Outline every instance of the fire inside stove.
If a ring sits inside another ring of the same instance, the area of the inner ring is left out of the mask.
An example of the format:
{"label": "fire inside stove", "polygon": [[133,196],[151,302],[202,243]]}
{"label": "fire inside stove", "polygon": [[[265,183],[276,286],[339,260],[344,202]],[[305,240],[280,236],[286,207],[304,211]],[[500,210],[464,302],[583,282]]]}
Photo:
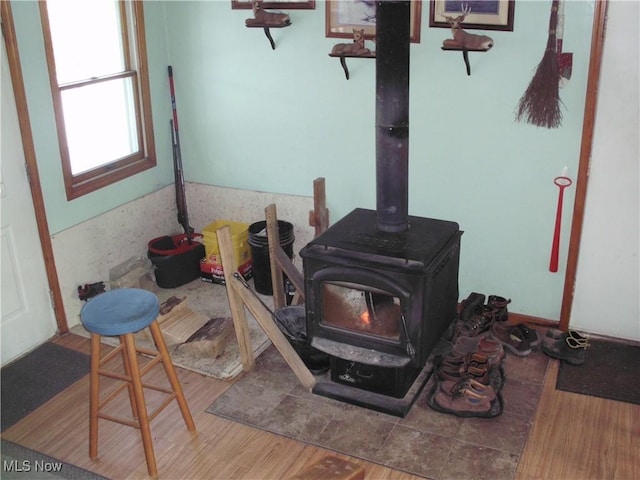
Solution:
{"label": "fire inside stove", "polygon": [[339,282],[325,282],[322,287],[322,323],[327,326],[354,330],[369,335],[399,341],[400,329],[404,319],[402,315],[400,299],[391,293],[358,284]]}

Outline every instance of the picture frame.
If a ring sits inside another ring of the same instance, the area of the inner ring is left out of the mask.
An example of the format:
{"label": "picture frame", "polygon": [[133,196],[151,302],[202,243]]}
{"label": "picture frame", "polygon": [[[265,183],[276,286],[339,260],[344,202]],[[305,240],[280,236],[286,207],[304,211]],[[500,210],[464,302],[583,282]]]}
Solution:
{"label": "picture frame", "polygon": [[466,17],[463,23],[463,28],[467,30],[475,29],[509,31],[513,31],[514,25],[515,0],[430,0],[430,4],[429,27],[444,28],[450,28],[449,23],[445,20],[445,16],[455,17],[462,13],[462,5],[465,4],[471,7],[471,11]]}
{"label": "picture frame", "polygon": [[[315,0],[272,0],[268,1],[264,1],[262,5],[264,9],[311,9],[311,10],[315,9]],[[252,0],[231,0],[231,9],[252,9]]]}
{"label": "picture frame", "polygon": [[[328,38],[353,38],[353,29],[365,29],[365,39],[370,40],[374,40],[376,36],[375,13],[375,7],[368,7],[369,3],[346,0],[327,0],[326,5],[325,36]],[[421,16],[422,8],[422,0],[411,0],[411,20],[410,39],[412,43],[420,43]]]}

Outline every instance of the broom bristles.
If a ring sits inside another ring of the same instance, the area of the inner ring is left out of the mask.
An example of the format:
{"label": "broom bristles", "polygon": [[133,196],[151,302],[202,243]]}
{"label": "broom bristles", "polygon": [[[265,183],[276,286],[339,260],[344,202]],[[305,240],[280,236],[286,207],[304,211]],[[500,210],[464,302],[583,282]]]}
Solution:
{"label": "broom bristles", "polygon": [[559,95],[559,86],[560,76],[557,56],[555,50],[547,49],[542,59],[530,84],[520,100],[516,116],[516,121],[523,121],[540,127],[555,128],[559,127],[562,121],[561,102]]}

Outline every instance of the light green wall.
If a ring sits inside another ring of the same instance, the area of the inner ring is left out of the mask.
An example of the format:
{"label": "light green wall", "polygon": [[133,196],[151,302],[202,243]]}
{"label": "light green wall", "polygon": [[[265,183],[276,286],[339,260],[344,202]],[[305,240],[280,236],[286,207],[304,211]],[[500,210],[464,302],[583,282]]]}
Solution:
{"label": "light green wall", "polygon": [[[573,78],[561,92],[564,117],[562,128],[551,130],[513,122],[515,109],[545,51],[551,1],[517,1],[514,32],[490,32],[496,44],[488,53],[470,53],[472,75],[467,77],[460,52],[443,52],[439,47],[450,31],[428,27],[428,2],[423,3],[421,43],[411,46],[410,161],[410,214],[458,221],[463,231],[460,282],[461,297],[473,291],[512,297],[514,311],[551,319],[559,317],[574,189],[566,191],[560,272],[553,274],[547,271],[558,195],[552,179],[567,165],[570,175],[575,175],[578,165],[594,2],[566,2],[565,51],[574,52]],[[375,208],[375,61],[349,58],[350,80],[346,80],[337,59],[327,56],[333,44],[341,40],[324,38],[324,2],[318,2],[315,11],[290,11],[292,27],[272,30],[277,50],[272,51],[261,29],[248,29],[243,25],[250,12],[230,9],[228,2],[166,2],[170,60],[175,70],[185,158],[188,181],[291,194],[310,194],[313,178],[326,177],[328,205],[334,222],[356,207]]]}
{"label": "light green wall", "polygon": [[147,36],[153,118],[158,166],[108,187],[71,201],[67,201],[62,171],[45,55],[38,2],[30,0],[11,3],[18,43],[36,154],[50,232],[54,234],[166,186],[173,181],[173,170],[169,134],[170,103],[167,82],[167,55],[163,2],[152,2],[145,7],[145,19],[147,23]]}
{"label": "light green wall", "polygon": [[[186,181],[236,188],[310,196],[314,177],[326,177],[328,206],[334,222],[356,207],[375,208],[375,62],[359,58],[348,61],[352,79],[347,81],[337,59],[327,56],[333,44],[342,40],[325,38],[325,3],[317,0],[315,11],[290,10],[293,26],[272,30],[277,49],[272,51],[262,30],[245,28],[244,20],[252,15],[248,10],[231,10],[229,1],[146,2],[145,9],[159,168],[72,202],[65,202],[44,66],[36,2],[17,2],[14,7],[40,165],[50,225],[53,233],[173,182],[168,133],[169,109],[166,64],[173,65]],[[558,195],[552,179],[567,165],[570,176],[575,176],[579,157],[594,1],[568,1],[566,7],[564,51],[573,52],[573,76],[562,92],[564,120],[560,129],[550,130],[514,122],[514,111],[545,51],[551,1],[516,1],[515,32],[489,32],[496,44],[488,53],[470,53],[472,76],[466,76],[461,53],[441,51],[442,40],[450,36],[448,29],[428,28],[428,2],[423,2],[421,42],[411,46],[410,163],[410,214],[458,221],[463,231],[459,293],[462,298],[472,291],[511,297],[513,311],[550,319],[559,318],[574,189],[566,190],[560,271],[554,274],[547,271]]]}

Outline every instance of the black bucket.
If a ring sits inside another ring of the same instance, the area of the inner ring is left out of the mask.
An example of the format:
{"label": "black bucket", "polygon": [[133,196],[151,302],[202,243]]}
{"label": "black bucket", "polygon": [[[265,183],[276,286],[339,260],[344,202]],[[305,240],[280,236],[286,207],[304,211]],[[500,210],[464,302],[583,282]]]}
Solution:
{"label": "black bucket", "polygon": [[158,237],[148,242],[148,256],[155,268],[155,276],[157,285],[162,288],[175,288],[190,282],[200,277],[200,261],[205,255],[205,246],[197,240],[203,237],[199,234],[193,234],[190,244],[186,234],[179,235]]}
{"label": "black bucket", "polygon": [[317,375],[328,371],[330,364],[330,356],[310,345],[306,332],[306,315],[304,306],[288,306],[278,309],[273,316],[278,327],[284,335],[310,371]]}
{"label": "black bucket", "polygon": [[[251,248],[253,264],[253,271],[254,285],[257,292],[266,295],[272,295],[273,293],[267,232],[266,229],[266,221],[259,221],[249,226],[249,237],[248,242]],[[293,225],[289,222],[278,220],[278,225],[280,245],[289,258],[293,258],[293,246],[294,240]]]}

